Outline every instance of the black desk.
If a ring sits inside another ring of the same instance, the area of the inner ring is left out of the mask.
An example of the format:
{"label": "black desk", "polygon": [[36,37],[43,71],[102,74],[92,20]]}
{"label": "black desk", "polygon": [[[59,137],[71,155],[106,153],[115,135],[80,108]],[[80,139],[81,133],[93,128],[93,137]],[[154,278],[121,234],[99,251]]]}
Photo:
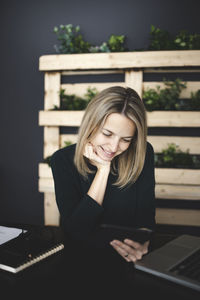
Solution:
{"label": "black desk", "polygon": [[[127,264],[127,281],[128,285],[123,290],[121,295],[113,293],[108,294],[105,286],[101,287],[101,282],[98,283],[98,288],[92,289],[90,281],[86,286],[72,286],[69,278],[65,275],[67,267],[64,262],[65,259],[63,250],[55,255],[48,258],[17,274],[11,274],[8,272],[0,271],[0,291],[5,293],[6,297],[3,299],[11,299],[20,297],[20,299],[67,299],[94,299],[116,299],[117,296],[122,299],[158,299],[162,300],[171,298],[185,300],[193,300],[200,299],[200,293],[167,281],[163,279],[156,277],[134,269],[133,264]],[[157,230],[151,245],[153,249],[161,246],[182,233],[187,233],[199,236],[200,232],[194,228],[171,227],[163,226],[157,228]]]}

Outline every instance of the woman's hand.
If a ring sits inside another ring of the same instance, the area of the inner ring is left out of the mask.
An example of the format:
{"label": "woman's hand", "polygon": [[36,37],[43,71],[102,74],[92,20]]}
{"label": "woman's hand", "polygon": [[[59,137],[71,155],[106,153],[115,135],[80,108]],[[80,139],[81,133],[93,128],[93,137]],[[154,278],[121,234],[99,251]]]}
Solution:
{"label": "woman's hand", "polygon": [[93,147],[92,143],[87,143],[85,147],[84,154],[84,156],[88,158],[92,164],[96,166],[98,170],[99,169],[103,168],[105,167],[110,169],[110,166],[111,162],[109,161],[104,160],[100,158],[95,150],[94,145]]}
{"label": "woman's hand", "polygon": [[118,240],[114,240],[110,243],[115,250],[128,262],[136,262],[136,261],[141,259],[143,255],[147,253],[148,251],[149,241],[147,241],[143,244],[141,244],[132,240],[128,239],[125,239],[124,242],[122,242]]}

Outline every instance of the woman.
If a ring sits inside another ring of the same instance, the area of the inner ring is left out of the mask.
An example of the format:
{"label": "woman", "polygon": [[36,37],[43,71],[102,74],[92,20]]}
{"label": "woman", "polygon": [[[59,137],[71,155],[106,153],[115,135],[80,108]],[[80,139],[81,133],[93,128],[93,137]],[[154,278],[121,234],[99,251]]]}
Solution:
{"label": "woman", "polygon": [[[98,243],[100,225],[104,223],[133,227],[142,227],[153,229],[155,224],[155,203],[154,190],[155,186],[154,173],[154,154],[152,146],[146,141],[147,135],[146,113],[143,103],[138,95],[133,89],[115,86],[104,90],[91,100],[86,109],[79,131],[77,144],[66,147],[55,152],[51,159],[51,164],[55,186],[56,199],[61,217],[61,223],[66,235],[70,239],[71,243],[82,249],[88,249],[91,254],[96,249],[100,249],[98,253],[104,253],[103,246]],[[142,257],[148,250],[149,241],[142,244],[126,238],[124,241],[114,240],[107,246],[108,252],[117,254],[126,262],[134,262]]]}

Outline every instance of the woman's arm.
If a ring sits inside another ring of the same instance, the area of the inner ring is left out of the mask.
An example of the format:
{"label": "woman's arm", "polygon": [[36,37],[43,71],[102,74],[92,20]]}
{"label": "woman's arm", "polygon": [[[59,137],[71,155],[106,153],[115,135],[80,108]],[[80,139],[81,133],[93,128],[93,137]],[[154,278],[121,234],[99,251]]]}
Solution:
{"label": "woman's arm", "polygon": [[[54,180],[55,192],[57,205],[60,213],[62,225],[65,231],[69,233],[72,237],[78,240],[87,240],[92,232],[93,232],[95,227],[99,224],[104,211],[104,209],[100,204],[87,194],[87,191],[82,191],[80,177],[75,167],[73,162],[73,158],[74,152],[71,145],[69,149],[65,148],[59,150],[54,153],[51,158],[51,167]],[[84,188],[87,188],[88,182],[83,183]]]}
{"label": "woman's arm", "polygon": [[97,167],[97,171],[89,189],[87,194],[101,205],[102,205],[106,188],[109,174],[110,172],[110,166],[111,162],[109,161],[104,161],[96,154],[94,149],[91,143],[88,143],[85,149],[84,156],[88,158],[93,165]]}
{"label": "woman's arm", "polygon": [[[148,142],[147,146],[147,150],[145,162],[144,167],[140,176],[138,179],[137,186],[137,227],[144,228],[149,228],[154,229],[155,225],[155,187],[154,164],[154,153],[153,148]],[[128,262],[134,262],[137,260],[142,258],[142,256],[148,252],[149,240],[143,244],[127,239],[122,242],[117,240],[111,241],[111,246]]]}

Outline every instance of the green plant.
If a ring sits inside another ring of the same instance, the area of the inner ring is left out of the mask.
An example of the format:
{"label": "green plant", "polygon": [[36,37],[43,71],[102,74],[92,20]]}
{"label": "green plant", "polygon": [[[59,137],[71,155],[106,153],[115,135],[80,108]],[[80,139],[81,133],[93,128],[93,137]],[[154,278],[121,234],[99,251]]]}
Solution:
{"label": "green plant", "polygon": [[195,92],[191,92],[191,97],[189,101],[190,106],[192,109],[193,110],[200,110],[200,89]]}
{"label": "green plant", "polygon": [[151,25],[150,32],[150,43],[148,49],[151,50],[172,50],[174,45],[173,42],[173,40],[168,31],[158,28],[157,28],[153,25]]}
{"label": "green plant", "polygon": [[165,87],[164,89],[161,89],[160,86],[157,86],[156,89],[147,89],[147,90],[143,92],[143,98],[145,106],[148,111],[157,110],[179,110],[180,108],[180,102],[176,101],[179,99],[182,89],[186,88],[186,84],[181,81],[178,77],[175,81],[171,81],[163,80]]}
{"label": "green plant", "polygon": [[57,36],[58,41],[60,42],[60,46],[55,45],[56,52],[65,54],[80,53],[88,53],[91,46],[89,42],[84,41],[83,36],[79,33],[80,31],[80,26],[78,26],[74,27],[71,23],[67,25],[61,25],[58,27],[54,27],[54,32]]}
{"label": "green plant", "polygon": [[177,168],[177,167],[184,168],[200,168],[200,160],[198,156],[196,155],[190,155],[189,150],[185,151],[185,152],[180,149],[179,146],[173,143],[169,143],[167,148],[162,150],[163,151],[159,154],[155,154],[155,166],[158,167]]}
{"label": "green plant", "polygon": [[57,38],[60,44],[59,46],[57,45],[54,46],[56,52],[64,54],[82,53],[86,53],[109,52],[120,52],[127,51],[129,50],[124,48],[125,36],[123,35],[116,35],[112,34],[107,42],[103,42],[100,46],[94,46],[90,43],[84,40],[82,34],[80,34],[80,26],[78,26],[74,27],[72,24],[62,25],[54,27],[54,32],[57,36]]}
{"label": "green plant", "polygon": [[71,141],[64,141],[64,145],[66,145],[63,147],[67,147],[73,144]]}
{"label": "green plant", "polygon": [[186,30],[181,30],[176,36],[174,40],[174,43],[177,50],[191,50],[191,49],[195,50],[200,49],[200,34],[191,34]]}
{"label": "green plant", "polygon": [[86,95],[85,93],[84,98],[79,97],[74,94],[70,95],[65,94],[66,90],[62,89],[60,91],[60,107],[56,106],[55,105],[53,110],[84,110],[93,97],[97,94],[97,89],[95,88],[90,88],[90,86],[87,90]]}
{"label": "green plant", "polygon": [[151,25],[150,32],[150,43],[148,49],[151,50],[191,50],[191,49],[195,50],[200,49],[200,34],[198,34],[194,33],[194,34],[190,33],[186,30],[182,30],[175,36],[169,35],[171,34],[167,31],[159,28],[157,28],[153,25]]}
{"label": "green plant", "polygon": [[86,95],[85,93],[84,98],[87,102],[88,104],[98,93],[97,89],[94,87],[93,88],[89,87],[87,89]]}
{"label": "green plant", "polygon": [[125,37],[124,35],[111,35],[107,43],[109,48],[111,52],[119,52],[128,51],[127,47],[126,49],[125,47],[124,49]]}
{"label": "green plant", "polygon": [[109,38],[107,42],[103,42],[102,45],[98,46],[94,46],[90,47],[90,52],[94,53],[101,52],[120,52],[129,51],[127,50],[129,49],[124,47],[125,40],[125,36],[123,35],[116,35],[112,34]]}

